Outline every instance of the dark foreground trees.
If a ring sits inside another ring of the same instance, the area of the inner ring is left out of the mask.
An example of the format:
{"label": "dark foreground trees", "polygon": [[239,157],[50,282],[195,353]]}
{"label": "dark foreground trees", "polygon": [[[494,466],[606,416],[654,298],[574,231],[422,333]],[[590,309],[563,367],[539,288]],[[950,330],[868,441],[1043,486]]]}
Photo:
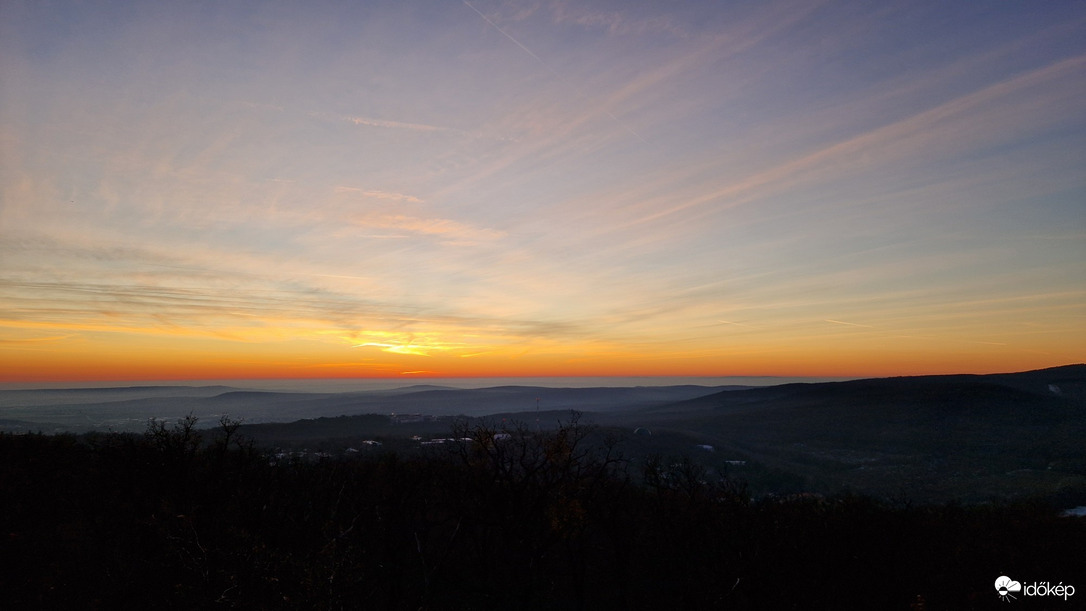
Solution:
{"label": "dark foreground trees", "polygon": [[1086,523],[1061,517],[1042,505],[907,507],[860,497],[793,497],[752,501],[734,481],[711,481],[696,466],[678,459],[632,464],[622,460],[614,445],[572,420],[551,433],[459,427],[452,442],[423,454],[275,464],[237,439],[227,420],[217,435],[196,432],[192,422],[152,425],[145,436],[106,435],[88,436],[0,435],[0,516],[2,524],[0,595],[9,608],[484,609],[659,609],[916,608],[998,608],[993,582],[999,575],[1080,586],[1086,597]]}

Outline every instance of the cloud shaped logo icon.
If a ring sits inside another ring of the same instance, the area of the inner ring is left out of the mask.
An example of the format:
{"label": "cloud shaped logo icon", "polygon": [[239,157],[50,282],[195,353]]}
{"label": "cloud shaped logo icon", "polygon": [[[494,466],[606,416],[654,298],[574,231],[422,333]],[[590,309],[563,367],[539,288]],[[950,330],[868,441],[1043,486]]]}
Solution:
{"label": "cloud shaped logo icon", "polygon": [[1013,580],[1007,576],[1000,576],[995,581],[994,587],[1001,598],[1006,601],[1015,598],[1011,593],[1021,592],[1022,588],[1021,583]]}

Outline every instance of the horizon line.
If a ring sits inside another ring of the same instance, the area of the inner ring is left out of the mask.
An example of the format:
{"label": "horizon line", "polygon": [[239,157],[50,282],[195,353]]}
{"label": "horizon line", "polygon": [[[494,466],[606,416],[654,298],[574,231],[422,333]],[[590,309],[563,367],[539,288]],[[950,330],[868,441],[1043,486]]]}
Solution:
{"label": "horizon line", "polygon": [[725,379],[841,381],[888,378],[956,376],[963,375],[1000,375],[1033,372],[1086,365],[1080,362],[1054,366],[1011,371],[920,373],[910,373],[871,375],[793,375],[769,374],[693,375],[648,375],[644,374],[612,375],[485,375],[381,376],[291,377],[274,376],[228,377],[126,378],[85,378],[0,380],[0,388],[22,386],[26,389],[38,384],[47,386],[87,384],[99,387],[108,384],[117,384],[125,387],[138,386],[187,385],[213,382],[306,383],[317,384],[323,382],[342,384],[371,382],[382,383],[440,380],[460,381],[485,380],[607,380],[611,379],[634,380],[715,380]]}

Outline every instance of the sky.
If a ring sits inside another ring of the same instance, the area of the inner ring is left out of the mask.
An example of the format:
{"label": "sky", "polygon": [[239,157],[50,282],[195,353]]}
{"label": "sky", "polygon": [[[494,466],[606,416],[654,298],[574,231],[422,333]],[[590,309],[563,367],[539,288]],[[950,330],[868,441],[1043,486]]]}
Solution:
{"label": "sky", "polygon": [[0,2],[0,381],[459,376],[866,376],[1015,371],[1086,361],[1086,4],[1080,2],[590,1],[26,2]]}

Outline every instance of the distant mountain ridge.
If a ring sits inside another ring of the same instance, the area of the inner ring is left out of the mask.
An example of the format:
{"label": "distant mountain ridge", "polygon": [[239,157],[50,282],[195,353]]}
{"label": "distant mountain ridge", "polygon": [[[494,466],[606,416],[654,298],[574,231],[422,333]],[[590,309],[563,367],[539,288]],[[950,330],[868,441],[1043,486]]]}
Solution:
{"label": "distant mountain ridge", "polygon": [[680,403],[662,407],[662,412],[679,406],[731,405],[782,399],[786,397],[801,401],[827,400],[836,396],[893,396],[907,394],[919,399],[918,393],[944,392],[953,387],[964,388],[986,386],[1009,388],[1033,395],[1062,397],[1072,401],[1086,400],[1086,363],[1017,373],[907,376],[862,379],[838,382],[808,383],[796,383],[715,393],[691,399]]}
{"label": "distant mountain ridge", "polygon": [[1086,497],[1086,365],[1075,365],[1011,374],[896,377],[813,384],[796,384],[716,393],[641,411],[635,420],[599,419],[610,424],[636,425],[690,440],[688,444],[705,444],[798,476],[818,489],[852,488],[889,494],[896,488],[921,497],[946,495],[948,490],[977,497],[1063,490]]}
{"label": "distant mountain ridge", "polygon": [[502,386],[478,389],[459,389],[418,385],[393,389],[338,392],[289,392],[244,389],[221,386],[163,386],[75,389],[0,390],[0,430],[52,432],[102,430],[141,432],[151,418],[172,420],[191,414],[199,418],[202,426],[212,426],[223,415],[249,423],[288,422],[301,419],[365,414],[418,413],[446,416],[462,415],[479,416],[499,412],[522,412],[540,409],[599,411],[637,409],[708,394],[724,388],[691,385],[581,388],[560,388],[521,386]]}

